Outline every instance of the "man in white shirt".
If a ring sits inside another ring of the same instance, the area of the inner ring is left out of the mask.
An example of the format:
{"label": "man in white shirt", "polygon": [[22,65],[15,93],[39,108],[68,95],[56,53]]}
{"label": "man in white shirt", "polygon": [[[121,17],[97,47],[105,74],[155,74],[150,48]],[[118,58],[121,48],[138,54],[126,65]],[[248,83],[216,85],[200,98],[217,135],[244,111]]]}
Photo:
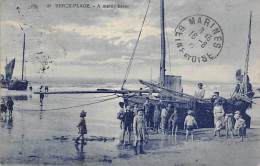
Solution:
{"label": "man in white shirt", "polygon": [[203,88],[203,84],[202,83],[198,83],[198,86],[195,90],[194,96],[197,98],[202,99],[204,98],[205,93],[205,89]]}

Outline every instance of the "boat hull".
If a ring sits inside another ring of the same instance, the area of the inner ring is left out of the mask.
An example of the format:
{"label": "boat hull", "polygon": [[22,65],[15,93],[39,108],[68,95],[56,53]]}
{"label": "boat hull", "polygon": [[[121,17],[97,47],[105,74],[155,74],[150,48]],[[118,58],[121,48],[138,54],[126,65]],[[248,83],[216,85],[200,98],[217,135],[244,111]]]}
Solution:
{"label": "boat hull", "polygon": [[14,81],[9,83],[8,90],[27,90],[28,85],[28,81],[26,80],[16,80]]}
{"label": "boat hull", "polygon": [[[187,114],[188,110],[193,110],[195,118],[197,121],[199,128],[213,128],[214,126],[213,101],[212,103],[212,101],[208,99],[202,100],[193,100],[189,101],[185,100],[181,101],[182,100],[177,100],[164,98],[163,101],[162,99],[164,105],[166,106],[170,104],[175,107],[178,111],[178,124],[179,128],[183,129],[184,127],[184,120]],[[225,102],[223,106],[225,111],[225,112],[229,112],[233,113],[236,111],[240,111],[241,115],[245,119],[247,127],[250,128],[251,118],[246,112],[246,111],[249,106],[249,104],[243,101],[234,101],[231,99],[225,99]],[[134,95],[128,94],[123,96],[124,100],[124,101],[127,105],[131,105],[138,104],[138,108],[143,108],[143,106],[145,102],[148,95]],[[158,104],[159,104],[159,97],[157,98],[150,98],[150,100],[153,105]]]}

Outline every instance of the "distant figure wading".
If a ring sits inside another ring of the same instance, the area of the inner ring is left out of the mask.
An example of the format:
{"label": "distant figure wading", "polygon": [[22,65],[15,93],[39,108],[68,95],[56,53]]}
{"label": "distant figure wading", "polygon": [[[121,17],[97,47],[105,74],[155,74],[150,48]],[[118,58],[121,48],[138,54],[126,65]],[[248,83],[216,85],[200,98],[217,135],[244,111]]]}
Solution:
{"label": "distant figure wading", "polygon": [[11,116],[12,115],[13,107],[14,103],[11,97],[9,96],[6,103],[8,111],[9,111],[9,115]]}
{"label": "distant figure wading", "polygon": [[42,107],[43,103],[44,95],[43,90],[43,86],[41,84],[40,89],[40,104]]}
{"label": "distant figure wading", "polygon": [[4,98],[2,98],[0,108],[1,106],[1,112],[0,113],[5,113],[6,115],[7,109],[6,103]]}

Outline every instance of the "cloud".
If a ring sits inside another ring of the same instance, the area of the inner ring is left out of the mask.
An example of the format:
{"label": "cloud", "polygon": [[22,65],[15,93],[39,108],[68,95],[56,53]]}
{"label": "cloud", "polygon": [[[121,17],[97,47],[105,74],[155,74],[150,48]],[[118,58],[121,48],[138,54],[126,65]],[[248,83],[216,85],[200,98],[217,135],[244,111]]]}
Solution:
{"label": "cloud", "polygon": [[[74,24],[64,24],[51,26],[52,29],[56,32],[61,32],[74,33],[78,34],[82,36],[86,36],[90,38],[97,38],[107,40],[111,40],[112,43],[116,45],[120,44],[121,42],[126,43],[130,41],[131,40],[136,40],[140,27],[137,25],[140,25],[140,20],[138,20],[134,18],[129,18],[127,19],[123,18],[121,19],[116,19],[99,26],[86,26],[73,23]],[[150,36],[158,36],[160,31],[156,28],[151,26],[145,26],[145,34],[144,32],[141,38],[144,38]],[[131,22],[131,24],[128,23]]]}

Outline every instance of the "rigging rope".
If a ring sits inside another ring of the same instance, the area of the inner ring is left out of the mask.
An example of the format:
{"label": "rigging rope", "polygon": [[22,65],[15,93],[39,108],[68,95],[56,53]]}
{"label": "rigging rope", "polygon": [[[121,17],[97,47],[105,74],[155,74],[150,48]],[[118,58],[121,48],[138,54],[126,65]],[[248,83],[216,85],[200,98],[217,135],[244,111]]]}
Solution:
{"label": "rigging rope", "polygon": [[95,104],[100,103],[111,100],[121,97],[119,96],[115,96],[117,97],[106,98],[108,99],[99,100],[84,104],[71,106],[69,107],[54,108],[52,109],[46,109],[43,111],[50,111],[59,110],[63,110],[67,109],[80,107],[85,106],[87,106]]}
{"label": "rigging rope", "polygon": [[170,72],[172,72],[171,61],[171,53],[170,46],[169,42],[167,28],[165,32],[166,32],[166,38],[168,50],[168,55],[169,61],[168,59],[169,63]]}
{"label": "rigging rope", "polygon": [[148,5],[145,13],[144,18],[142,22],[141,28],[139,32],[137,40],[134,47],[133,51],[131,55],[131,57],[128,64],[124,78],[121,88],[122,90],[123,88],[125,83],[126,83],[130,70],[133,60],[138,44],[142,33],[143,28],[146,18],[150,5],[151,0],[148,0]]}

